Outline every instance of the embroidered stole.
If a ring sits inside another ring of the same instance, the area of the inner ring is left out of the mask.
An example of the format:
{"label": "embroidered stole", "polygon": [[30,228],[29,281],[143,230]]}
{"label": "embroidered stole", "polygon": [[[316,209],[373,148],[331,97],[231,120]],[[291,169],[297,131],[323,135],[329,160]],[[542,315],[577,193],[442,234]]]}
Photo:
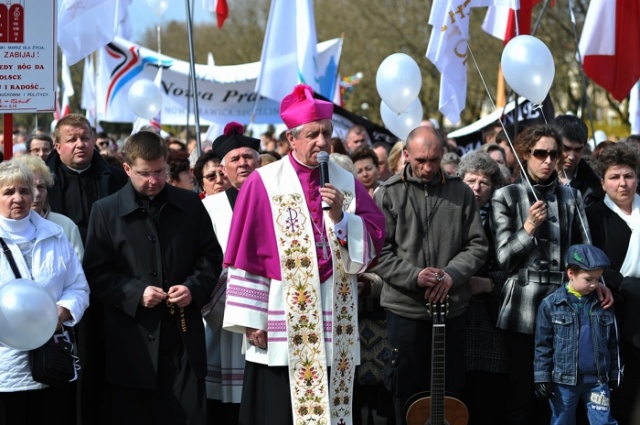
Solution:
{"label": "embroidered stole", "polygon": [[[316,248],[310,213],[303,194],[303,189],[295,171],[288,159],[282,159],[279,165],[257,169],[263,179],[270,200],[278,249],[281,262],[282,280],[287,328],[289,369],[294,424],[343,425],[352,423],[352,397],[358,337],[356,302],[357,296],[353,290],[352,276],[347,275],[341,262],[340,246],[331,226],[326,226],[327,237],[331,247],[333,275],[325,284],[333,282],[332,329],[333,357],[328,366],[325,345],[322,302]],[[344,210],[350,205],[355,195],[354,177],[329,161],[331,182],[345,194]],[[331,386],[328,381],[328,367],[332,367]],[[325,212],[325,223],[331,222]]]}

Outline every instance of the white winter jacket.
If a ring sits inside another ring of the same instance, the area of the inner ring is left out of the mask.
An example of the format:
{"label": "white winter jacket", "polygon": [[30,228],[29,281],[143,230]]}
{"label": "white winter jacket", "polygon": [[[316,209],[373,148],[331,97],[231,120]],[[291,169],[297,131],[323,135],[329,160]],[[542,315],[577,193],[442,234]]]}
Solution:
{"label": "white winter jacket", "polygon": [[[89,287],[80,262],[72,246],[64,234],[61,227],[41,217],[33,211],[30,214],[30,221],[36,228],[36,241],[33,248],[32,263],[32,271],[28,270],[27,264],[18,247],[0,227],[0,234],[12,252],[22,278],[31,279],[40,284],[57,300],[57,305],[67,308],[71,312],[72,320],[63,323],[68,326],[73,326],[78,323],[89,304]],[[4,346],[0,342],[0,392],[10,392],[39,389],[47,386],[33,380],[31,375],[27,351],[20,351]],[[15,278],[6,256],[0,248],[0,287]]]}

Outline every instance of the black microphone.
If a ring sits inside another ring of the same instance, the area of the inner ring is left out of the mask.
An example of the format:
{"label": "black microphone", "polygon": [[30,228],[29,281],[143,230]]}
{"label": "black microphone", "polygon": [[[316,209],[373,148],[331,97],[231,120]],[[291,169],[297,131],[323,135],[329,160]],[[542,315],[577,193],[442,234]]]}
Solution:
{"label": "black microphone", "polygon": [[[329,173],[328,168],[329,154],[324,151],[320,151],[317,156],[317,160],[319,164],[320,172],[320,177],[321,187],[324,188],[326,183],[329,183]],[[322,201],[322,210],[329,210],[330,206],[324,201]]]}

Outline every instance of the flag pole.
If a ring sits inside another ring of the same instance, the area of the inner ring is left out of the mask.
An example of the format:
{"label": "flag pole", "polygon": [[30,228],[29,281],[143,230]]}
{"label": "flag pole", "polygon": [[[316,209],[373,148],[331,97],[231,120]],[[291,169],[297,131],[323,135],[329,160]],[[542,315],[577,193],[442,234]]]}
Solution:
{"label": "flag pole", "polygon": [[572,0],[568,0],[568,4],[570,16],[570,20],[572,25],[575,47],[576,45],[577,58],[579,66],[581,77],[583,96],[584,100],[586,104],[590,127],[591,127],[591,132],[594,142],[594,148],[595,146],[595,127],[593,117],[592,108],[587,91],[587,80],[583,65],[583,61],[581,53],[579,47],[579,43],[577,33],[577,26],[575,16],[573,9]]}
{"label": "flag pole", "polygon": [[545,13],[549,3],[549,0],[545,0],[539,13],[531,33],[532,36],[536,36],[535,35],[541,24],[541,20],[544,14]]}
{"label": "flag pole", "polygon": [[197,145],[196,146],[198,157],[202,155],[199,116],[199,111],[197,91],[197,78],[195,78],[195,65],[193,41],[193,27],[191,11],[191,7],[188,0],[185,0],[189,49],[189,56],[190,72],[193,77],[190,82],[194,105],[195,128]]}

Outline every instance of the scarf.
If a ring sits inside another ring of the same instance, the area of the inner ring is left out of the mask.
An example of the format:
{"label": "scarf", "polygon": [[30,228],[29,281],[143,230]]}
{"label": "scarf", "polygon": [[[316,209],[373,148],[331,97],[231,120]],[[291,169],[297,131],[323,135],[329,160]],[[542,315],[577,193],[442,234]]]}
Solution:
{"label": "scarf", "polygon": [[619,271],[623,276],[640,277],[640,263],[638,259],[640,255],[640,196],[634,195],[632,206],[631,214],[627,214],[619,208],[607,194],[604,199],[605,205],[615,213],[628,225],[632,232],[629,242],[629,246],[623,263]]}
{"label": "scarf", "polygon": [[16,220],[4,217],[5,216],[0,215],[0,228],[11,240],[17,244],[19,244],[31,241],[36,237],[36,228],[30,220],[31,211],[25,218]]}

